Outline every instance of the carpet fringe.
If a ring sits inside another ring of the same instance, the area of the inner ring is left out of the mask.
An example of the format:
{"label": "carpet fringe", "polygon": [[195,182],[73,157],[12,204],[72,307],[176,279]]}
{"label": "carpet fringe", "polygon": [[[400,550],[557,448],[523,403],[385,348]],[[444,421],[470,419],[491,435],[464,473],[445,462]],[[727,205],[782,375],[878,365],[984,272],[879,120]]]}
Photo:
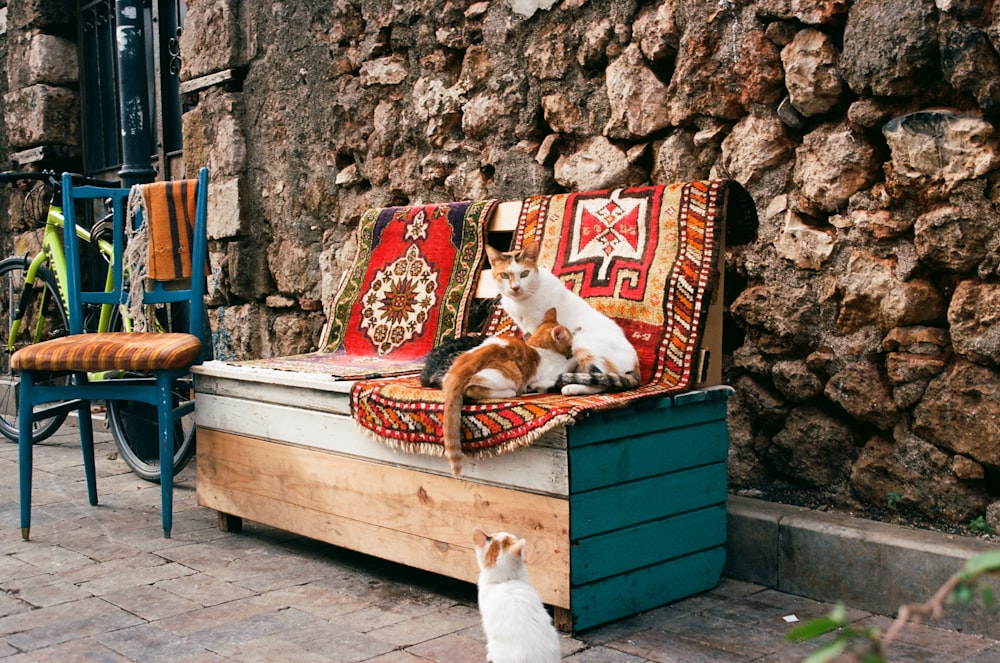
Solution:
{"label": "carpet fringe", "polygon": [[[530,431],[525,434],[488,447],[476,449],[470,449],[463,446],[464,455],[471,458],[480,459],[492,458],[522,448],[530,446],[541,437],[551,430],[560,426],[572,425],[577,420],[573,415],[563,414],[554,417],[543,425]],[[420,442],[409,442],[379,434],[363,426],[355,420],[356,429],[364,436],[393,450],[408,453],[431,456],[444,457],[444,447],[442,443]]]}

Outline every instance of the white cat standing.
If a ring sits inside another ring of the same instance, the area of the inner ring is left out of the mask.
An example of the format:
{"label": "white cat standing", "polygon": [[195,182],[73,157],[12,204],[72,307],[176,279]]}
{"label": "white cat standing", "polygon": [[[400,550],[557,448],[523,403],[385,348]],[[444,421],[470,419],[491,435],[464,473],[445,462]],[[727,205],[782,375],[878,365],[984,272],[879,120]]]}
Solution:
{"label": "white cat standing", "polygon": [[529,583],[524,565],[523,552],[525,541],[503,531],[490,536],[477,528],[473,532],[476,555],[480,570],[478,585],[478,602],[483,627],[487,640],[487,658],[490,663],[558,663],[562,657],[559,636],[537,593]]}
{"label": "white cat standing", "polygon": [[559,322],[573,333],[573,353],[581,372],[572,374],[574,384],[560,383],[562,393],[569,395],[589,394],[614,389],[619,390],[637,387],[639,383],[639,360],[636,351],[616,322],[595,309],[577,294],[570,290],[552,272],[536,265],[540,247],[536,241],[528,242],[520,251],[501,252],[490,246],[486,248],[500,295],[501,306],[524,334],[531,334],[541,324],[548,309],[555,307]]}

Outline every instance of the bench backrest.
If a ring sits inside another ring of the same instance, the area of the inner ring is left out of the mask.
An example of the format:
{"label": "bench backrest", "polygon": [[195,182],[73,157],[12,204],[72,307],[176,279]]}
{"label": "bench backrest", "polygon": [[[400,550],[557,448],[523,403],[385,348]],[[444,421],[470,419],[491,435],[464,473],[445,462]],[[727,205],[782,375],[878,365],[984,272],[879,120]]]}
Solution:
{"label": "bench backrest", "polygon": [[[718,244],[717,274],[711,292],[705,294],[708,305],[707,316],[697,355],[693,387],[700,388],[722,384],[721,358],[722,351],[723,302],[725,263],[725,213],[718,220],[719,226],[716,232]],[[492,214],[487,221],[487,242],[499,250],[508,250],[520,216],[522,201],[504,201],[495,206]],[[498,294],[490,266],[483,266],[477,286],[476,297],[484,301],[493,299]]]}

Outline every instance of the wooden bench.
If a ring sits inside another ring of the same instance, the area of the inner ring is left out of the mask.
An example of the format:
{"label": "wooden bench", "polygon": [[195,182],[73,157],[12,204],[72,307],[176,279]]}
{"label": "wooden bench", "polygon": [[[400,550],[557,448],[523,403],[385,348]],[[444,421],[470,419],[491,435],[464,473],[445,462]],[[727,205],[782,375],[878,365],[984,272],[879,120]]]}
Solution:
{"label": "wooden bench", "polygon": [[[723,229],[719,227],[718,276],[709,302],[694,388],[681,394],[597,413],[575,424],[550,431],[530,446],[495,457],[466,459],[461,479],[451,477],[444,457],[399,452],[361,434],[351,417],[351,382],[326,376],[214,361],[196,368],[197,490],[199,504],[218,511],[220,527],[233,532],[247,519],[360,552],[474,583],[479,575],[470,535],[473,528],[511,532],[528,538],[528,575],[563,631],[586,629],[712,588],[718,583],[725,556],[728,437],[725,406],[731,389],[721,385]],[[488,224],[489,243],[506,250],[522,204],[518,201],[498,204]],[[494,297],[493,279],[485,269],[480,276],[478,297]]]}

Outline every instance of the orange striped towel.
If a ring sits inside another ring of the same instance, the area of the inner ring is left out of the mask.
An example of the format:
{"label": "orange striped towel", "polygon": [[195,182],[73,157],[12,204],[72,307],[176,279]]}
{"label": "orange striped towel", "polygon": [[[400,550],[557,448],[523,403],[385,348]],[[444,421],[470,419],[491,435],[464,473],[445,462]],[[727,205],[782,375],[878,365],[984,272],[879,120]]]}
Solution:
{"label": "orange striped towel", "polygon": [[191,277],[191,265],[191,247],[196,207],[196,180],[179,180],[152,183],[141,185],[144,212],[146,216],[149,230],[148,267],[148,276],[151,280],[162,281]]}

